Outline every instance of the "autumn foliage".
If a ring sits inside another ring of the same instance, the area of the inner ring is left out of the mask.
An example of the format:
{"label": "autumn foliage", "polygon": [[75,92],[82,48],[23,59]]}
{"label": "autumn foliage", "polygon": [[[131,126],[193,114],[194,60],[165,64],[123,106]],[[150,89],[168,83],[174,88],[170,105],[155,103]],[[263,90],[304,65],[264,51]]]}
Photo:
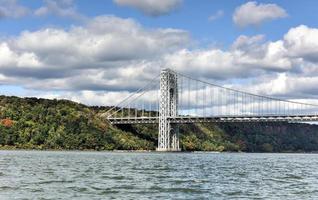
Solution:
{"label": "autumn foliage", "polygon": [[12,127],[13,125],[13,121],[11,119],[5,118],[7,119],[2,119],[0,122],[1,125],[7,127]]}

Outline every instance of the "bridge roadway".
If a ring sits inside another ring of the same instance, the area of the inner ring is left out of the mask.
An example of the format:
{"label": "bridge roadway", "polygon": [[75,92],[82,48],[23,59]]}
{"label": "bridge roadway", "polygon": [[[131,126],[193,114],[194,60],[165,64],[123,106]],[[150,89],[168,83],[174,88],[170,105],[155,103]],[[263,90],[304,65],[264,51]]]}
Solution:
{"label": "bridge roadway", "polygon": [[[170,121],[170,123],[180,124],[193,123],[208,123],[212,122],[216,123],[227,122],[305,122],[318,121],[318,115],[316,114],[314,115],[269,115],[257,116],[249,115],[243,116],[245,115],[239,116],[232,115],[222,116],[202,117],[188,116],[184,116],[172,117],[168,118]],[[113,117],[115,118],[108,118],[111,124],[154,124],[159,122],[159,117],[122,117],[124,118],[118,117],[119,118]]]}

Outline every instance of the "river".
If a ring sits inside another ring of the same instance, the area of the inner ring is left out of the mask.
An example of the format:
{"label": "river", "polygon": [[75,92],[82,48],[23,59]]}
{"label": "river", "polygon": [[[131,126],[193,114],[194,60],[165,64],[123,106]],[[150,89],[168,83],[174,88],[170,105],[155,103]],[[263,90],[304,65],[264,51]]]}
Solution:
{"label": "river", "polygon": [[122,153],[106,152],[22,151],[0,151],[0,200],[11,199],[318,199],[318,154],[261,154],[239,153]]}

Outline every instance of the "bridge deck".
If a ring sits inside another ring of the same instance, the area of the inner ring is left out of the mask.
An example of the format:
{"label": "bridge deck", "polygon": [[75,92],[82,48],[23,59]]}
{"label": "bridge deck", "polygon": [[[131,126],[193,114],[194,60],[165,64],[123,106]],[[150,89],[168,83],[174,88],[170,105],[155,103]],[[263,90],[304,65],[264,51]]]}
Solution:
{"label": "bridge deck", "polygon": [[[213,122],[217,123],[224,122],[293,122],[318,121],[318,115],[290,115],[286,116],[282,115],[266,115],[264,116],[222,116],[204,117],[182,116],[169,118],[170,122],[173,123],[183,124],[188,123],[206,123]],[[111,124],[154,124],[159,122],[159,117],[139,117],[135,118],[133,117],[129,118],[128,116],[123,118],[108,118]]]}

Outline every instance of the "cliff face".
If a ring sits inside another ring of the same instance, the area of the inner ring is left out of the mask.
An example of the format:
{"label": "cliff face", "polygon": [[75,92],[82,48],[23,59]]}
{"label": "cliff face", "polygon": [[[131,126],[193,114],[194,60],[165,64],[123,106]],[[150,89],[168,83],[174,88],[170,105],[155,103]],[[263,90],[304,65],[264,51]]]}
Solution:
{"label": "cliff face", "polygon": [[[104,120],[99,118],[100,114],[108,109],[107,107],[91,107],[64,100],[53,100],[30,98],[24,98],[0,96],[0,148],[48,149],[76,149],[80,150],[84,149],[107,150],[119,149],[126,150],[154,150],[157,144],[157,135],[158,131],[156,125],[125,125],[114,127],[109,124]],[[318,151],[318,126],[306,124],[272,123],[224,123],[222,124],[203,124],[181,125],[180,130],[181,140],[180,144],[182,149],[188,151],[198,150],[213,151],[236,151],[259,152],[293,152]]]}

